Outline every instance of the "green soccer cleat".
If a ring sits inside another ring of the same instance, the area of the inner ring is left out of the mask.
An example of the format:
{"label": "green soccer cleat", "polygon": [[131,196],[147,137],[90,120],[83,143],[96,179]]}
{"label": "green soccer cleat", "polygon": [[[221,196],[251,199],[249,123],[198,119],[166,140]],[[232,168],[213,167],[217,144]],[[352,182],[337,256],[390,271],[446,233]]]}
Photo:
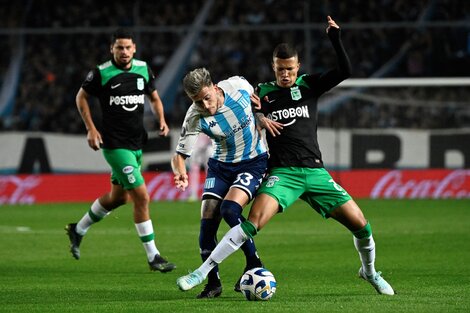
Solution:
{"label": "green soccer cleat", "polygon": [[377,272],[373,275],[369,276],[364,273],[361,266],[358,274],[360,278],[364,279],[365,280],[371,284],[376,290],[379,294],[388,295],[394,295],[395,293],[393,289],[389,283],[383,278],[381,276],[381,272]]}
{"label": "green soccer cleat", "polygon": [[204,281],[205,278],[203,277],[201,272],[197,270],[195,270],[195,271],[187,275],[178,278],[176,282],[180,290],[185,291],[189,290],[200,284]]}
{"label": "green soccer cleat", "polygon": [[154,258],[151,262],[148,262],[151,271],[159,271],[163,273],[165,273],[171,271],[176,268],[176,265],[167,261],[167,260],[160,256],[161,255],[156,254]]}
{"label": "green soccer cleat", "polygon": [[65,226],[65,229],[69,238],[70,242],[70,253],[71,251],[73,257],[78,260],[80,257],[80,251],[79,247],[83,236],[79,235],[76,231],[76,223],[72,223]]}

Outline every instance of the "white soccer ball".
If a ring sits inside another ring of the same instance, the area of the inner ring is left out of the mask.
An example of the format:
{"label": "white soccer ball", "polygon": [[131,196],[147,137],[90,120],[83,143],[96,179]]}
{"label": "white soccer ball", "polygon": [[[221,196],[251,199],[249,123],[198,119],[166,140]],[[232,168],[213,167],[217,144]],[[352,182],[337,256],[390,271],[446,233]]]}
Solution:
{"label": "white soccer ball", "polygon": [[275,279],[272,273],[266,269],[258,267],[249,270],[245,272],[241,279],[240,286],[242,293],[246,298],[248,300],[269,300],[273,296],[276,291],[277,284]]}

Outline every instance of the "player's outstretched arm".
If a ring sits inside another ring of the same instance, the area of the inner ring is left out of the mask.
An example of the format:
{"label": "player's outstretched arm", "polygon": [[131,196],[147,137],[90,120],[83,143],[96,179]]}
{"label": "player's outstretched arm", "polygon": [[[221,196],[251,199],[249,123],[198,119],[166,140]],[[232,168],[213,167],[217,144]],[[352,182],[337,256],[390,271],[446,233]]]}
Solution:
{"label": "player's outstretched arm", "polygon": [[343,46],[341,39],[341,33],[339,25],[329,16],[327,18],[328,24],[326,32],[331,42],[337,57],[337,64],[336,68],[326,72],[321,76],[321,80],[323,84],[324,90],[329,90],[347,78],[351,77],[352,73],[352,67],[348,56]]}

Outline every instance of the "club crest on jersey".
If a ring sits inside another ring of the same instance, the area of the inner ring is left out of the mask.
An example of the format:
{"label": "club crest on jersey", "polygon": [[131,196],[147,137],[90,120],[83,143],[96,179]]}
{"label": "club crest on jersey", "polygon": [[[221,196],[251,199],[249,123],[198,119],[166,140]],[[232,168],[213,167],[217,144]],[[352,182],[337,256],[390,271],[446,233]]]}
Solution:
{"label": "club crest on jersey", "polygon": [[292,101],[293,100],[298,100],[302,98],[302,96],[298,86],[297,86],[290,88],[291,94]]}
{"label": "club crest on jersey", "polygon": [[137,89],[139,90],[143,90],[144,88],[144,79],[142,78],[138,78],[137,81]]}

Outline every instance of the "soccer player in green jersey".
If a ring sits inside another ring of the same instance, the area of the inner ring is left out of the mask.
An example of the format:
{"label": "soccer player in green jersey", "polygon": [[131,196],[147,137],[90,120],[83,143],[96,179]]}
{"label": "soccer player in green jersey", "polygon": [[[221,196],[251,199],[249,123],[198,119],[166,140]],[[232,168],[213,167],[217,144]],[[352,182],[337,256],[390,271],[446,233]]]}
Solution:
{"label": "soccer player in green jersey", "polygon": [[375,244],[370,225],[357,204],[343,188],[334,181],[324,167],[317,139],[317,101],[320,96],[351,75],[351,65],[341,42],[339,26],[328,15],[328,25],[326,31],[336,53],[337,59],[337,67],[320,74],[298,76],[300,65],[296,50],[289,44],[280,44],[274,49],[272,65],[276,80],[272,82],[259,84],[257,89],[261,102],[259,122],[267,131],[266,135],[270,156],[268,163],[269,174],[258,191],[247,220],[229,230],[205,262],[195,271],[178,279],[177,284],[181,290],[188,290],[199,284],[206,278],[208,271],[221,262],[239,248],[242,243],[256,235],[274,215],[285,210],[299,198],[305,201],[314,209],[325,218],[331,217],[339,222],[352,232],[355,246],[359,254],[362,265],[359,270],[359,277],[369,282],[379,294],[394,295],[394,290],[375,268]]}
{"label": "soccer player in green jersey", "polygon": [[[151,107],[158,120],[160,128],[160,135],[165,136],[170,132],[165,120],[163,105],[154,84],[155,77],[147,63],[133,58],[136,51],[136,45],[133,40],[133,35],[126,30],[118,29],[114,33],[111,39],[110,51],[112,55],[112,59],[98,66],[89,72],[76,97],[76,105],[86,127],[88,145],[94,150],[101,149],[104,157],[112,169],[111,178],[111,190],[94,201],[87,213],[76,223],[67,224],[66,230],[70,240],[70,250],[74,258],[80,259],[80,245],[82,238],[87,232],[92,224],[98,222],[130,199],[133,203],[135,227],[146,252],[149,266],[152,271],[168,272],[177,267],[163,258],[156,246],[154,231],[149,211],[149,196],[145,182],[141,172],[142,156],[142,149],[147,140],[147,133],[143,124],[143,119],[145,95],[149,98]],[[96,127],[92,117],[88,99],[90,95],[99,98],[102,114],[100,130]]]}

